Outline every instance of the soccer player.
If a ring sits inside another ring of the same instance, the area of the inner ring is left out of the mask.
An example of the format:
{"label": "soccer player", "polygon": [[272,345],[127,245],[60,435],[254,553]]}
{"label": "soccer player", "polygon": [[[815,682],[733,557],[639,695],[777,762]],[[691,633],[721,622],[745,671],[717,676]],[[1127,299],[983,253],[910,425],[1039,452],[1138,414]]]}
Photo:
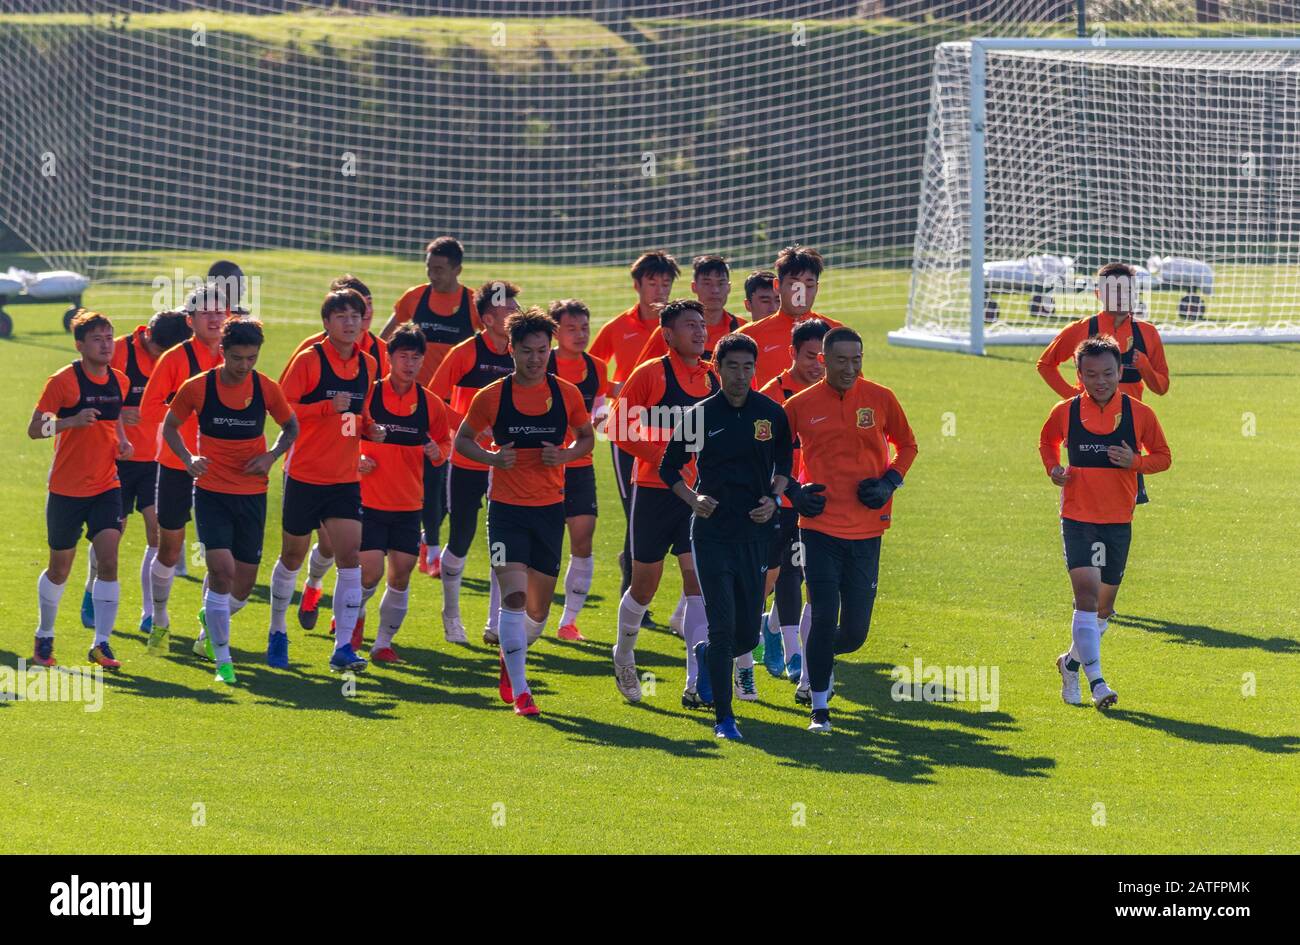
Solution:
{"label": "soccer player", "polygon": [[[672,286],[680,272],[680,267],[674,258],[664,250],[644,252],[632,265],[630,272],[638,303],[602,326],[591,344],[589,354],[613,365],[612,396],[616,398],[637,364],[637,357],[649,338],[660,326],[659,312],[671,296]],[[625,519],[630,521],[630,505],[635,458],[611,439],[611,454]],[[622,570],[621,593],[625,593],[631,580],[631,555],[627,531],[619,561]]]}
{"label": "soccer player", "polygon": [[[770,550],[764,600],[776,590],[772,606],[763,623],[764,662],[770,674],[777,677],[783,676],[807,688],[807,665],[802,657],[808,631],[810,615],[802,602],[802,570],[795,557],[799,535],[798,515],[787,496],[782,495],[778,514],[780,531]],[[792,366],[767,383],[760,392],[778,403],[784,403],[797,393],[822,380],[825,375],[825,367],[822,361],[823,340],[830,328],[821,318],[810,318],[797,323],[792,333],[791,350]],[[797,439],[794,443],[793,478],[799,480],[801,472],[801,456]]]}
{"label": "soccer player", "polygon": [[373,357],[360,351],[357,343],[365,310],[364,298],[353,289],[330,292],[322,303],[321,316],[327,339],[293,358],[282,389],[302,429],[286,465],[281,552],[273,572],[271,586],[271,619],[268,635],[267,664],[275,668],[288,668],[288,640],[285,618],[296,584],[297,573],[309,549],[311,531],[322,528],[329,536],[338,565],[333,607],[336,646],[328,664],[333,671],[361,671],[368,665],[352,649],[352,637],[361,603],[361,573],[359,554],[362,532],[362,510],[359,469],[361,436],[382,443],[386,430],[369,418],[368,396],[378,368]]}
{"label": "soccer player", "polygon": [[776,288],[777,278],[774,272],[766,270],[754,270],[744,281],[745,307],[752,322],[760,321],[779,311],[781,307],[781,299]]}
{"label": "soccer player", "polygon": [[[1115,339],[1122,351],[1122,367],[1119,391],[1141,401],[1145,388],[1160,396],[1166,394],[1170,385],[1169,371],[1161,338],[1155,326],[1148,322],[1139,322],[1134,315],[1138,298],[1138,288],[1135,269],[1126,263],[1114,262],[1100,267],[1097,273],[1095,293],[1103,309],[1097,314],[1077,321],[1065,327],[1039,357],[1036,367],[1039,373],[1058,396],[1069,400],[1081,391],[1060,374],[1059,365],[1074,359],[1078,344],[1087,338],[1104,334]],[[1138,475],[1137,505],[1148,502],[1143,475]]]}
{"label": "soccer player", "polygon": [[[441,363],[453,347],[470,338],[483,328],[472,291],[459,282],[465,252],[462,244],[452,236],[442,236],[430,242],[425,249],[427,283],[409,288],[396,302],[393,313],[379,336],[387,341],[400,323],[413,322],[424,331],[428,344],[421,376],[416,381],[422,386],[428,386]],[[447,512],[445,505],[447,466],[445,462],[426,465],[424,474],[425,504],[422,516],[424,534],[421,547],[421,568],[433,578],[440,577],[440,529]]]}
{"label": "soccer player", "polygon": [[831,695],[834,656],[857,651],[866,641],[876,591],[882,534],[891,524],[893,492],[900,487],[917,454],[916,440],[893,391],[862,377],[862,338],[853,330],[839,326],[826,333],[823,340],[824,379],[791,397],[784,405],[792,436],[799,440],[808,485],[793,484],[786,490],[799,514],[800,539],[803,544],[804,573],[811,609],[811,624],[805,653],[811,684],[811,732],[829,733],[831,729],[828,701]]}
{"label": "soccer player", "polygon": [[[750,388],[758,350],[754,340],[731,333],[719,341],[714,359],[722,390],[692,407],[669,441],[659,467],[660,477],[691,510],[690,542],[707,616],[707,640],[696,643],[700,698],[715,705],[715,737],[741,740],[731,705],[733,657],[752,651],[757,642],[768,556],[779,531],[775,496],[783,495],[791,472],[792,444],[784,411],[777,402]],[[682,470],[693,457],[698,474],[694,489],[682,478]]]}
{"label": "soccer player", "polygon": [[[711,359],[717,343],[726,335],[736,331],[749,321],[745,318],[728,312],[725,307],[730,291],[730,270],[725,258],[719,255],[711,254],[696,257],[693,261],[693,274],[691,290],[703,307],[705,323],[708,333],[704,356]],[[636,360],[636,365],[667,355],[668,347],[662,331],[652,331]]]}
{"label": "soccer player", "polygon": [[[492,468],[487,521],[490,560],[501,588],[499,695],[523,717],[540,714],[526,678],[527,647],[543,633],[559,570],[564,531],[564,485],[566,464],[592,451],[594,433],[580,393],[572,384],[547,373],[555,324],[540,307],[512,314],[506,322],[515,371],[476,393],[455,438],[455,449]],[[497,449],[494,453],[480,445],[480,439],[489,430]],[[570,429],[574,434],[573,446],[563,447]]]}
{"label": "soccer player", "polygon": [[[299,603],[297,616],[300,627],[310,630],[316,626],[324,579],[334,564],[333,550],[326,533],[317,531],[317,540],[312,546],[307,559],[308,574]],[[358,343],[359,349],[375,358],[379,377],[385,376],[389,369],[386,344],[370,330],[373,319],[373,300],[370,290],[361,280],[350,274],[333,279],[329,287],[330,292],[354,288],[366,301],[366,313]],[[282,385],[289,366],[297,354],[326,339],[326,333],[322,331],[309,336],[301,342],[290,357],[278,380]]]}
{"label": "soccer player", "polygon": [[245,275],[240,265],[228,260],[219,260],[210,266],[207,276],[207,281],[220,286],[229,302],[231,314],[240,317],[246,317],[250,314],[243,302],[244,290],[248,284]]}
{"label": "soccer player", "polygon": [[38,578],[39,622],[35,637],[33,663],[54,667],[54,629],[59,605],[83,529],[96,554],[98,570],[92,591],[94,606],[94,639],[88,657],[91,662],[116,671],[120,666],[109,643],[119,604],[118,549],[122,526],[122,498],[116,462],[131,459],[132,447],[123,427],[126,419],[137,420],[136,409],[123,407],[131,385],[126,375],[110,366],[114,348],[113,325],[104,315],[80,309],[71,325],[79,359],[49,377],[29,423],[28,436],[33,439],[55,437],[46,513],[49,554],[47,567]]}
{"label": "soccer player", "polygon": [[[201,615],[210,657],[216,664],[215,680],[232,685],[236,680],[230,648],[230,619],[244,607],[256,581],[263,545],[269,470],[297,437],[299,425],[278,384],[254,370],[265,337],[260,322],[245,317],[227,320],[221,332],[222,364],[186,381],[173,399],[162,431],[166,444],[195,479],[194,510],[197,533],[206,555],[207,578]],[[197,454],[187,448],[180,430],[191,415],[198,418]],[[275,444],[268,452],[263,429],[268,413],[282,428]]]}
{"label": "soccer player", "polygon": [[[565,519],[569,537],[570,555],[564,581],[565,605],[557,635],[560,640],[579,641],[584,639],[577,625],[577,618],[589,594],[594,570],[592,546],[598,511],[595,474],[592,456],[588,453],[565,466]],[[606,363],[586,352],[590,331],[590,312],[585,303],[574,298],[552,302],[548,315],[556,324],[556,348],[551,352],[547,372],[575,385],[581,394],[588,414],[592,415],[611,390]],[[570,436],[565,445],[572,446],[574,437]]]}
{"label": "soccer player", "polygon": [[[619,692],[630,702],[639,702],[642,693],[635,663],[635,646],[645,613],[658,588],[668,552],[677,557],[687,602],[683,633],[687,648],[687,679],[681,702],[688,709],[706,706],[697,689],[698,670],[694,649],[707,633],[707,620],[690,546],[690,508],[671,492],[659,474],[659,465],[670,437],[686,409],[718,391],[718,382],[708,362],[701,359],[707,336],[700,302],[682,299],[669,302],[659,314],[670,347],[669,355],[639,366],[629,377],[613,407],[607,427],[612,440],[636,458],[630,522],[632,572],[630,585],[621,598],[618,617],[618,637],[613,656],[615,681]],[[695,469],[689,466],[683,475],[689,486],[694,483]]]}
{"label": "soccer player", "polygon": [[[459,428],[476,393],[511,373],[515,367],[506,326],[508,318],[520,309],[517,300],[520,288],[512,283],[498,280],[484,284],[476,293],[476,306],[484,326],[482,331],[453,348],[443,360],[428,388],[448,405],[449,424]],[[477,528],[478,513],[490,481],[489,466],[456,450],[451,458],[444,478],[449,522],[448,541],[442,550],[439,571],[443,587],[442,619],[445,639],[453,644],[468,642],[460,611],[460,592],[466,560]],[[485,642],[497,644],[496,625],[500,605],[499,588],[494,571],[490,576],[489,618],[484,634]],[[491,439],[485,439],[482,446],[489,446]]]}
{"label": "soccer player", "polygon": [[420,329],[407,323],[396,330],[388,342],[391,371],[373,387],[369,396],[369,414],[388,431],[383,442],[364,444],[360,462],[362,506],[362,535],[360,557],[362,573],[361,611],[353,638],[354,651],[360,644],[366,605],[387,573],[386,589],[380,604],[380,625],[369,657],[373,663],[400,663],[392,642],[408,611],[410,577],[418,559],[425,462],[443,460],[451,448],[446,409],[441,400],[416,383],[428,343]]}
{"label": "soccer player", "polygon": [[[1124,356],[1119,342],[1105,334],[1084,339],[1077,345],[1075,357],[1078,380],[1084,391],[1056,404],[1040,432],[1039,451],[1049,478],[1062,489],[1060,508],[1064,553],[1074,599],[1070,649],[1056,660],[1066,704],[1081,704],[1078,671],[1081,665],[1088,680],[1094,705],[1101,710],[1116,704],[1118,695],[1102,678],[1099,643],[1107,627],[1126,566],[1140,473],[1159,473],[1171,466],[1171,454],[1153,409],[1120,389]],[[1060,464],[1060,447],[1066,443],[1069,467]]]}
{"label": "soccer player", "polygon": [[841,323],[812,311],[825,267],[824,259],[816,250],[799,246],[791,246],[782,250],[776,260],[776,290],[780,299],[780,309],[774,314],[760,318],[742,327],[740,332],[754,339],[759,349],[758,362],[755,375],[755,389],[761,390],[771,379],[790,366],[790,338],[795,324],[808,318],[820,318],[833,329]]}
{"label": "soccer player", "polygon": [[[140,405],[141,422],[159,424],[164,422],[172,399],[185,381],[221,364],[220,346],[222,327],[231,314],[224,289],[217,283],[209,283],[192,291],[184,307],[194,337],[167,350],[156,363],[147,383]],[[158,551],[151,568],[151,593],[154,613],[147,648],[153,654],[163,653],[169,645],[170,620],[168,602],[178,563],[185,552],[185,528],[191,517],[195,480],[172,450],[157,450],[158,467],[155,508],[159,532]],[[191,415],[179,429],[187,450],[195,453],[198,428],[197,417]]]}
{"label": "soccer player", "polygon": [[[157,424],[142,422],[125,426],[126,435],[132,446],[132,459],[118,462],[118,473],[123,496],[123,534],[133,508],[141,513],[145,526],[146,543],[139,574],[142,591],[142,614],[139,627],[143,632],[150,632],[152,625],[151,569],[158,547],[158,527],[154,508],[157,471]],[[116,338],[111,366],[128,377],[131,387],[122,406],[138,409],[149,376],[157,360],[167,349],[188,339],[191,332],[183,312],[159,312],[152,317],[147,326],[138,326],[132,333]],[[94,628],[93,582],[98,577],[93,543],[88,554],[88,575],[82,601],[81,616],[83,625],[90,629]]]}

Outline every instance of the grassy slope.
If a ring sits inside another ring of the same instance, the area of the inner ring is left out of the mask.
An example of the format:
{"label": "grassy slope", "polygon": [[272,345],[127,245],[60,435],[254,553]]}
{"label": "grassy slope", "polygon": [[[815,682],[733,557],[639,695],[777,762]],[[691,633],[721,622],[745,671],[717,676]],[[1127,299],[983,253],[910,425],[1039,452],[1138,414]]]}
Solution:
{"label": "grassy slope", "polygon": [[[235,621],[240,687],[222,691],[179,644],[171,660],[148,660],[134,625],[141,532],[137,518],[125,539],[120,655],[127,661],[97,716],[69,704],[0,704],[0,738],[7,760],[0,824],[6,851],[589,850],[612,851],[1240,851],[1297,849],[1297,616],[1294,475],[1298,462],[1300,345],[1172,348],[1173,393],[1156,404],[1175,453],[1174,469],[1150,482],[1154,503],[1140,511],[1120,613],[1136,616],[1107,633],[1106,666],[1124,707],[1108,718],[1060,704],[1052,661],[1068,633],[1069,606],[1055,522],[1055,493],[1038,466],[1035,435],[1051,401],[1027,349],[1002,349],[984,360],[886,347],[883,333],[901,323],[906,285],[903,273],[831,272],[818,308],[866,332],[866,373],[896,389],[917,432],[921,450],[886,540],[880,595],[869,645],[844,665],[833,738],[808,736],[787,684],[760,674],[761,704],[738,708],[747,744],[717,746],[702,718],[676,707],[683,671],[680,641],[660,631],[642,635],[641,667],[660,675],[658,694],[636,709],[618,700],[607,668],[617,591],[618,505],[604,452],[598,462],[603,510],[592,604],[581,623],[592,644],[539,643],[529,662],[544,720],[528,724],[495,701],[495,656],[483,646],[455,649],[440,641],[437,587],[420,578],[399,644],[409,665],[365,675],[351,700],[325,670],[326,639],[294,631],[293,672],[258,668],[268,608],[262,595]],[[0,344],[9,467],[1,483],[0,663],[30,653],[35,578],[43,565],[43,480],[51,448],[21,434],[43,378],[70,358],[70,341],[56,323],[61,306],[15,308],[18,337]],[[348,267],[370,280],[381,312],[420,272],[411,262],[265,253],[236,256],[263,282],[263,314],[305,324],[272,326],[264,364],[275,371],[308,323],[325,278]],[[891,702],[888,669],[917,658],[928,664],[990,664],[1000,669],[1000,710],[983,714],[973,705]],[[578,291],[606,315],[628,304],[624,274],[611,270],[498,269],[468,266],[466,281],[508,276],[525,285],[527,302]],[[141,258],[125,283],[94,288],[87,301],[129,322],[151,309],[149,277],[209,261],[181,254]],[[89,636],[77,623],[80,560],[59,621],[59,656],[74,665]],[[468,626],[479,627],[486,610],[480,540],[464,600]],[[173,613],[187,616],[198,606],[198,582],[178,580]],[[340,801],[358,815],[356,837],[337,836]],[[664,621],[678,592],[675,580],[662,591],[653,610]],[[1255,673],[1258,695],[1242,697],[1242,674]],[[193,804],[206,804],[206,827],[191,826]],[[941,436],[945,413],[955,413],[957,436]],[[792,809],[806,804],[807,827],[792,827]],[[1256,436],[1242,436],[1243,413],[1255,414]],[[505,827],[492,827],[493,804],[505,804]],[[1098,802],[1108,825],[1092,825]]]}

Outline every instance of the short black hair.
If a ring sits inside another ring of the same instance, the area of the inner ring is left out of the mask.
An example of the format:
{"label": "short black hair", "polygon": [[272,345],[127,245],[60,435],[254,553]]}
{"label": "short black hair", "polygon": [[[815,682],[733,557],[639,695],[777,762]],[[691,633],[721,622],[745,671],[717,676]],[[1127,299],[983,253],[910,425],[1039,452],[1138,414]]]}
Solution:
{"label": "short black hair", "polygon": [[702,303],[695,299],[676,299],[667,303],[660,311],[660,327],[672,327],[682,313],[688,310],[692,310],[698,313],[703,317],[704,311]]}
{"label": "short black hair", "polygon": [[724,257],[717,254],[706,254],[696,257],[693,261],[693,278],[699,279],[703,276],[715,273],[726,277],[730,276],[730,269]]}
{"label": "short black hair", "polygon": [[71,326],[75,341],[83,341],[88,334],[93,330],[100,327],[107,326],[111,332],[113,327],[111,321],[101,313],[82,308],[77,311],[71,322]]}
{"label": "short black hair", "polygon": [[1110,354],[1115,358],[1117,366],[1122,367],[1122,350],[1116,339],[1108,334],[1100,334],[1088,338],[1078,344],[1074,353],[1074,357],[1076,368],[1081,367],[1081,362],[1084,357],[1098,356]]}
{"label": "short black hair", "polygon": [[440,256],[447,259],[454,266],[461,266],[464,256],[464,249],[459,240],[451,236],[442,236],[433,240],[425,246],[425,256]]}
{"label": "short black hair", "polygon": [[159,311],[150,318],[147,328],[150,341],[165,351],[192,338],[193,332],[185,313],[180,311]]}
{"label": "short black hair", "polygon": [[765,287],[774,289],[774,282],[777,276],[770,270],[756,270],[746,277],[744,284],[745,300],[752,300],[754,293]]}
{"label": "short black hair", "polygon": [[220,344],[224,350],[232,347],[252,345],[260,348],[264,342],[264,333],[262,325],[258,320],[249,318],[229,320],[223,325]]}
{"label": "short black hair", "polygon": [[840,326],[827,331],[823,338],[823,350],[827,352],[837,343],[846,341],[855,342],[862,347],[862,337],[852,329],[844,326]]}
{"label": "short black hair", "polygon": [[387,343],[387,350],[390,355],[397,351],[404,350],[410,350],[415,351],[422,355],[427,352],[427,339],[422,329],[412,321],[403,324],[396,330]]}
{"label": "short black hair", "polygon": [[208,279],[224,279],[231,278],[242,279],[244,274],[240,266],[232,261],[226,260],[219,260],[211,265],[207,274]]}
{"label": "short black hair", "polygon": [[230,311],[231,305],[226,292],[230,277],[210,277],[204,284],[192,290],[186,299],[183,308],[188,315],[201,311]]}
{"label": "short black hair", "polygon": [[370,300],[373,296],[367,285],[358,278],[351,274],[345,274],[334,279],[329,286],[329,291],[337,291],[343,289],[352,289],[356,291],[364,297]]}
{"label": "short black hair", "polygon": [[797,354],[803,344],[815,339],[819,340],[824,339],[831,329],[827,322],[819,318],[810,318],[796,323],[792,331],[791,343]]}
{"label": "short black hair", "polygon": [[795,244],[785,248],[779,253],[775,262],[775,267],[778,278],[782,280],[808,273],[820,277],[825,268],[825,262],[820,253],[813,249]]}
{"label": "short black hair", "polygon": [[329,292],[322,305],[321,312],[322,321],[327,321],[332,314],[351,308],[355,310],[364,317],[366,309],[366,303],[364,297],[354,289],[342,289]]}
{"label": "short black hair", "polygon": [[499,292],[503,292],[507,300],[516,298],[521,293],[521,287],[511,282],[503,280],[493,280],[486,282],[475,291],[473,299],[476,310],[481,313],[485,308],[497,307],[491,298]]}
{"label": "short black hair", "polygon": [[590,309],[583,301],[573,298],[551,301],[548,311],[548,316],[559,326],[562,318],[566,315],[590,319]]}
{"label": "short black hair", "polygon": [[680,274],[680,267],[674,258],[664,250],[653,250],[641,254],[633,264],[630,270],[632,278],[638,282],[643,278],[650,275],[671,275],[675,280]]}
{"label": "short black hair", "polygon": [[719,365],[728,354],[734,351],[738,351],[750,353],[756,361],[758,352],[757,346],[753,339],[746,335],[734,332],[724,336],[715,347],[713,359],[714,364]]}
{"label": "short black hair", "polygon": [[529,335],[540,333],[546,334],[548,340],[554,338],[555,322],[539,306],[533,306],[526,310],[514,312],[507,318],[505,327],[510,339],[511,344],[517,344]]}

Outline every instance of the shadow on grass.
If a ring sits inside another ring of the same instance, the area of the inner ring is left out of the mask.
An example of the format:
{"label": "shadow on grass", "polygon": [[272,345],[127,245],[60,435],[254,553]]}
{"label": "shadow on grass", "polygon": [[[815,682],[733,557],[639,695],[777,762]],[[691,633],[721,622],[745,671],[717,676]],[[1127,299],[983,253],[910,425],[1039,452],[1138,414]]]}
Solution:
{"label": "shadow on grass", "polygon": [[1290,754],[1300,750],[1300,735],[1262,736],[1208,724],[1164,717],[1145,712],[1118,708],[1105,712],[1106,717],[1167,734],[1178,739],[1209,745],[1239,746],[1263,753],[1274,754]]}
{"label": "shadow on grass", "polygon": [[1233,631],[1202,625],[1177,623],[1155,618],[1117,613],[1112,619],[1113,624],[1171,637],[1175,643],[1212,648],[1258,649],[1268,652],[1290,654],[1300,653],[1300,641],[1284,637],[1261,638]]}
{"label": "shadow on grass", "polygon": [[[656,751],[682,758],[720,758],[720,750],[709,729],[705,735],[693,737],[674,735],[670,736],[647,730],[634,724],[626,725],[579,716],[569,716],[544,712],[538,720],[581,744],[645,751]],[[642,703],[628,709],[638,715],[648,713],[667,717],[679,714]]]}

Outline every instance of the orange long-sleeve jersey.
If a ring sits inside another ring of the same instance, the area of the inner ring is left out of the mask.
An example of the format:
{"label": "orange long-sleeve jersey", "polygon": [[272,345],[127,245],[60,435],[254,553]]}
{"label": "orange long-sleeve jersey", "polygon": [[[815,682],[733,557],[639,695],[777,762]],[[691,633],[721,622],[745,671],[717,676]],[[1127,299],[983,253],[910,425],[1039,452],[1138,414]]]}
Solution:
{"label": "orange long-sleeve jersey", "polygon": [[[586,359],[581,357],[573,358],[563,357],[557,349],[552,351],[551,362],[555,369],[553,374],[571,383],[583,394],[584,404],[589,414],[596,399],[607,396],[613,387],[608,378],[608,364],[602,359],[590,355],[595,372],[589,371]],[[575,468],[593,465],[592,453],[588,454],[567,465]],[[572,445],[575,439],[572,429],[564,444],[566,448]]]}
{"label": "orange long-sleeve jersey", "polygon": [[[881,509],[870,509],[857,499],[858,484],[865,478],[881,478],[890,468],[905,477],[919,452],[915,438],[897,398],[889,388],[859,377],[848,391],[840,393],[823,380],[794,395],[784,404],[793,437],[798,438],[807,482],[825,484],[826,505],[822,514],[811,518],[800,516],[798,526],[843,539],[863,539],[880,535],[891,525],[892,499]],[[895,452],[891,462],[890,446]]]}
{"label": "orange long-sleeve jersey", "polygon": [[407,289],[395,304],[393,314],[399,324],[414,321],[424,330],[428,344],[418,383],[428,386],[442,360],[454,346],[483,328],[471,290],[458,284],[449,294],[433,291],[431,284],[427,283]]}
{"label": "orange long-sleeve jersey", "polygon": [[[480,332],[454,346],[442,361],[428,386],[430,391],[448,405],[448,423],[456,430],[464,419],[476,394],[497,380],[513,372],[515,363],[508,350],[508,343],[497,344],[487,332]],[[456,452],[451,457],[450,464],[462,469],[485,470],[487,467]],[[490,449],[492,442],[489,433],[477,442],[486,449]]]}
{"label": "orange long-sleeve jersey", "polygon": [[[790,371],[785,370],[762,387],[760,392],[777,403],[782,404],[809,386],[798,381]],[[794,437],[794,445],[792,458],[791,477],[794,481],[805,482],[800,445],[798,439]],[[791,507],[790,500],[782,494],[780,505],[784,508]]]}
{"label": "orange long-sleeve jersey", "polygon": [[772,379],[782,372],[789,369],[792,363],[789,351],[794,327],[800,322],[813,318],[821,319],[831,328],[841,327],[841,323],[826,316],[811,311],[798,317],[782,311],[740,327],[739,332],[754,340],[758,348],[753,384],[754,389],[761,390]]}
{"label": "orange long-sleeve jersey", "polygon": [[1102,438],[1115,434],[1121,428],[1124,398],[1119,392],[1102,408],[1087,392],[1056,403],[1040,433],[1040,455],[1046,471],[1058,465],[1066,465],[1069,478],[1062,489],[1060,513],[1063,517],[1096,524],[1126,523],[1132,520],[1137,494],[1137,476],[1158,473],[1169,468],[1172,461],[1170,450],[1154,411],[1134,397],[1129,400],[1135,440],[1127,443],[1138,454],[1131,468],[1107,466],[1076,466],[1061,462],[1061,445],[1069,445],[1072,405],[1077,402],[1083,437]]}
{"label": "orange long-sleeve jersey", "polygon": [[[167,350],[158,360],[148,381],[140,403],[141,423],[154,423],[157,436],[161,436],[160,426],[176,393],[187,380],[221,364],[223,359],[219,347],[214,351],[192,338]],[[197,448],[198,422],[196,416],[190,415],[179,430],[187,449],[193,454]],[[156,440],[156,457],[160,465],[183,472],[184,467],[172,451]]]}
{"label": "orange long-sleeve jersey", "polygon": [[366,442],[362,448],[362,454],[375,462],[375,469],[360,478],[363,506],[386,511],[416,511],[423,507],[424,444],[430,439],[437,444],[444,460],[451,450],[451,435],[446,408],[441,399],[415,383],[406,393],[399,395],[393,390],[390,377],[385,377],[369,394],[371,418],[387,427],[388,433],[383,443]]}
{"label": "orange long-sleeve jersey", "polygon": [[[130,382],[130,389],[124,406],[140,406],[148,380],[155,367],[156,359],[150,354],[144,339],[148,332],[147,326],[138,326],[132,333],[115,339],[114,350],[110,363],[111,367],[125,374]],[[137,424],[124,426],[128,441],[133,445],[132,461],[145,462],[156,460],[159,449],[159,423],[148,422],[143,419]]]}
{"label": "orange long-sleeve jersey", "polygon": [[[717,391],[719,383],[709,362],[701,361],[689,366],[674,351],[665,357],[672,370],[671,381],[666,372],[664,357],[636,367],[613,403],[606,427],[609,437],[616,445],[636,458],[633,480],[639,486],[664,489],[668,488],[659,475],[659,466],[675,424],[669,412],[674,408],[679,412]],[[691,464],[682,470],[684,480],[690,485],[694,485],[696,470],[693,458]]]}
{"label": "orange long-sleeve jersey", "polygon": [[638,364],[638,356],[649,338],[659,330],[660,324],[657,318],[646,320],[641,317],[638,303],[615,317],[601,327],[589,346],[588,353],[612,364],[614,368],[613,381],[615,385],[624,384]]}
{"label": "orange long-sleeve jersey", "polygon": [[[375,359],[354,345],[350,357],[344,361],[332,342],[327,341],[298,354],[291,363],[282,387],[284,395],[299,421],[300,433],[285,463],[286,470],[293,479],[310,484],[327,485],[359,481],[358,467],[362,438],[373,425],[369,412],[369,393],[378,373]],[[353,409],[343,414],[335,410],[329,390],[322,390],[322,366],[318,351],[323,352],[330,369],[344,387],[355,381],[363,369],[367,375],[364,390],[353,393]]]}
{"label": "orange long-sleeve jersey", "polygon": [[[375,358],[380,377],[385,376],[389,373],[389,361],[387,353],[387,345],[372,332],[363,332],[359,337],[357,343],[361,350]],[[305,338],[295,349],[288,360],[278,380],[278,384],[283,384],[289,367],[298,354],[316,344],[324,341],[327,337],[326,332],[322,331]]]}
{"label": "orange long-sleeve jersey", "polygon": [[[1154,325],[1143,321],[1139,329],[1146,352],[1135,348],[1133,318],[1129,317],[1117,326],[1114,314],[1103,311],[1097,315],[1097,333],[1112,335],[1120,345],[1124,360],[1132,366],[1123,372],[1128,376],[1122,379],[1119,390],[1141,401],[1144,387],[1159,395],[1166,394],[1170,385],[1169,370],[1162,341]],[[1037,362],[1037,371],[1061,398],[1071,398],[1083,390],[1078,384],[1065,380],[1058,366],[1072,361],[1078,344],[1090,337],[1091,316],[1079,320],[1065,327],[1041,354]]]}

